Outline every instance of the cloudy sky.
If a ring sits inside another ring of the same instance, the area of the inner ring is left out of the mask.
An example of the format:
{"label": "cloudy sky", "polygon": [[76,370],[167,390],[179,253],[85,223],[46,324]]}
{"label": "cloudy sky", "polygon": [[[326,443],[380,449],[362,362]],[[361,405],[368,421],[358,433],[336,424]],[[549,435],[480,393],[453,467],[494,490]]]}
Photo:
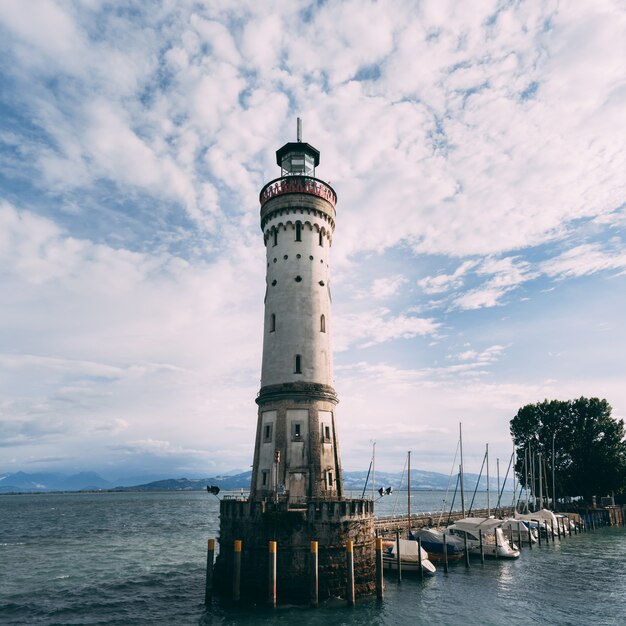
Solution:
{"label": "cloudy sky", "polygon": [[317,176],[331,182],[339,198],[332,257],[335,371],[343,468],[367,469],[374,439],[379,469],[402,470],[405,450],[412,449],[414,467],[449,472],[462,422],[467,471],[478,471],[487,441],[492,455],[508,462],[512,447],[507,424],[521,406],[546,399],[598,396],[611,402],[616,417],[626,417],[626,207],[625,203],[626,15],[620,0],[449,1],[355,0],[106,2],[102,1],[2,0],[0,8],[0,472],[93,469],[110,478],[141,473],[200,476],[251,466],[260,373],[265,263],[257,194],[265,182],[279,175],[274,150],[295,137],[297,115],[303,118],[304,138],[322,152]]}

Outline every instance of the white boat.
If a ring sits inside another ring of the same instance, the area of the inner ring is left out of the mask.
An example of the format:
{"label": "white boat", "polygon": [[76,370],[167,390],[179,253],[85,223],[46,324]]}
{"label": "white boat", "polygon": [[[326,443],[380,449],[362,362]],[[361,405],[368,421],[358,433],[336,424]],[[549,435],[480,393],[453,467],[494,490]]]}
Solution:
{"label": "white boat", "polygon": [[522,519],[514,518],[507,518],[502,525],[502,529],[506,537],[528,544],[529,539],[531,543],[536,543],[538,539],[537,534],[537,529],[530,527],[530,523]]}
{"label": "white boat", "polygon": [[[419,547],[418,542],[414,540],[400,539],[400,551],[401,571],[409,573],[419,573],[420,562],[419,555]],[[388,541],[383,544],[383,568],[388,570],[397,571],[397,548],[396,541]],[[436,568],[429,559],[428,551],[421,547],[421,563],[422,571],[427,574],[435,574]]]}
{"label": "white boat", "polygon": [[501,558],[518,558],[521,554],[515,542],[511,545],[502,530],[503,521],[489,516],[488,518],[465,518],[457,521],[445,529],[444,533],[453,537],[457,537],[464,541],[467,536],[468,553],[480,555],[481,531],[482,535],[483,555]]}
{"label": "white boat", "polygon": [[530,522],[534,521],[538,523],[543,535],[557,536],[558,532],[559,524],[561,524],[560,529],[564,528],[562,524],[553,512],[547,509],[540,509],[542,510],[532,513],[528,513],[524,514],[515,512],[514,519],[522,520],[530,523]]}

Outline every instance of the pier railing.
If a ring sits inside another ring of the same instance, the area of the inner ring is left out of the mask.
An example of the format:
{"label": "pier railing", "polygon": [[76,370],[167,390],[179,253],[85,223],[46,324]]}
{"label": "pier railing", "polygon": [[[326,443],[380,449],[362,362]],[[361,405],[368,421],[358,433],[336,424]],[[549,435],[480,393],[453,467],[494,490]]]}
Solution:
{"label": "pier railing", "polygon": [[[441,522],[443,526],[463,518],[463,514],[459,511],[443,514],[443,516],[439,513],[427,513],[411,514],[410,524],[412,529],[437,526],[441,517]],[[409,524],[408,514],[403,515],[379,517],[375,518],[375,528],[380,534],[384,534],[398,530],[407,529]],[[472,511],[467,517],[488,517],[488,513],[494,515],[494,510],[481,509]],[[514,507],[501,507],[498,511],[499,517],[503,517],[512,516],[514,512]]]}

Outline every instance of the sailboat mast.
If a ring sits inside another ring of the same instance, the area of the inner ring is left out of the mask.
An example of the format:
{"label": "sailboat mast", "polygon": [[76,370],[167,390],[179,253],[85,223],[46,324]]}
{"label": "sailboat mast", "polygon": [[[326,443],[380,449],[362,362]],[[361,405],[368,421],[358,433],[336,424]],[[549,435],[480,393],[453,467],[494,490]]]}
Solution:
{"label": "sailboat mast", "polygon": [[498,503],[497,508],[499,508],[500,492],[500,473],[499,458],[496,459],[497,479],[497,483]]}
{"label": "sailboat mast", "polygon": [[525,452],[524,461],[524,472],[526,496],[526,503],[525,512],[528,513],[529,511],[529,494],[528,471],[528,447],[526,447],[524,451]]}
{"label": "sailboat mast", "polygon": [[516,455],[515,446],[513,446],[513,499],[512,503],[514,508],[514,513],[518,512],[517,511],[517,501],[516,490],[517,486],[516,481],[516,474],[515,469],[517,458],[516,460]]}
{"label": "sailboat mast", "polygon": [[372,446],[372,501],[374,500],[375,494],[375,449],[376,443],[377,442],[373,441]]}
{"label": "sailboat mast", "polygon": [[488,452],[489,446],[487,442],[486,447],[486,466],[487,488],[487,505],[488,517],[490,517],[490,484],[489,463],[489,459]]}
{"label": "sailboat mast", "polygon": [[460,451],[460,483],[461,497],[462,513],[462,517],[465,518],[465,510],[464,487],[463,464],[463,457],[462,434],[462,425],[460,422],[459,427],[459,431],[460,435],[459,439]]}
{"label": "sailboat mast", "polygon": [[408,514],[408,538],[410,538],[411,530],[411,451],[408,451],[408,457],[407,480],[407,494],[408,498],[407,502]]}
{"label": "sailboat mast", "polygon": [[542,472],[543,468],[541,464],[541,452],[537,452],[537,456],[539,477],[539,510],[543,509],[543,479]]}

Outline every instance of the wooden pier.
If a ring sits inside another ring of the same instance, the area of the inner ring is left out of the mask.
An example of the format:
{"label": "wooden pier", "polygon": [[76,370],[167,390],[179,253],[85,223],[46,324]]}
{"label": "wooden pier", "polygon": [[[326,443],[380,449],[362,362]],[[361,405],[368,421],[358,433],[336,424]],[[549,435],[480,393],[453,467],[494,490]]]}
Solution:
{"label": "wooden pier", "polygon": [[[411,529],[417,530],[427,527],[435,527],[439,525],[439,520],[441,520],[441,525],[446,526],[464,517],[460,510],[442,515],[438,513],[423,513],[411,514],[410,525]],[[394,533],[397,530],[406,530],[409,526],[408,514],[403,515],[379,517],[375,518],[374,523],[375,529],[379,535],[386,535]],[[513,515],[514,511],[513,507],[502,507],[498,509],[498,517],[509,517]],[[488,517],[488,509],[480,509],[474,510],[469,514],[465,517]],[[492,515],[496,512],[492,509],[489,513]]]}

